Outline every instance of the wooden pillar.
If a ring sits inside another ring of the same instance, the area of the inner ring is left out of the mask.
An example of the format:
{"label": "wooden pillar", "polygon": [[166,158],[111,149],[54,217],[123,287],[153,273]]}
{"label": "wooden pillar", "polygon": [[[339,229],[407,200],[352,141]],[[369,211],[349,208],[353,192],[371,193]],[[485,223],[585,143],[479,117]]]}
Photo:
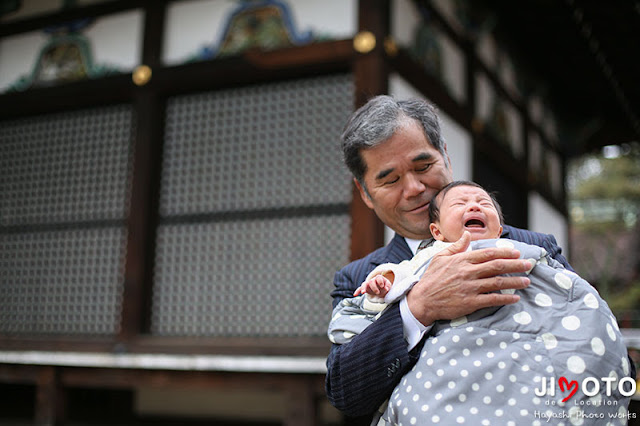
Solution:
{"label": "wooden pillar", "polygon": [[288,404],[286,416],[282,426],[318,426],[318,414],[316,393],[312,382],[308,377],[301,376],[287,384],[286,391]]}
{"label": "wooden pillar", "polygon": [[[365,104],[367,100],[376,95],[388,93],[388,76],[389,72],[384,50],[384,41],[389,36],[390,22],[390,5],[388,0],[360,0],[358,9],[359,33],[354,40],[357,44],[358,37],[365,32],[369,32],[374,36],[375,44],[372,48],[360,51],[354,62],[355,98],[356,108]],[[373,211],[368,208],[361,199],[359,192],[354,186],[351,210],[352,223],[351,236],[351,259],[359,259],[384,244],[384,227]]]}
{"label": "wooden pillar", "polygon": [[384,42],[389,35],[390,27],[390,5],[388,0],[360,0],[358,9],[359,33],[366,31],[372,33],[375,38],[375,44],[372,49],[361,53],[356,59],[354,66],[356,89],[356,107],[362,106],[370,98],[375,95],[388,93],[388,66],[385,59]]}
{"label": "wooden pillar", "polygon": [[35,413],[34,423],[38,426],[54,426],[63,424],[65,415],[65,404],[64,391],[60,383],[58,375],[55,367],[43,367],[38,373],[36,379],[36,390]]}
{"label": "wooden pillar", "polygon": [[147,330],[150,310],[154,252],[158,209],[158,198],[164,129],[165,103],[154,88],[153,70],[161,67],[161,46],[166,8],[166,2],[160,1],[145,8],[145,22],[143,42],[143,64],[151,69],[151,77],[145,82],[140,82],[134,96],[134,105],[136,113],[136,130],[134,146],[133,173],[129,219],[128,224],[127,256],[125,268],[125,277],[120,340],[125,342]]}

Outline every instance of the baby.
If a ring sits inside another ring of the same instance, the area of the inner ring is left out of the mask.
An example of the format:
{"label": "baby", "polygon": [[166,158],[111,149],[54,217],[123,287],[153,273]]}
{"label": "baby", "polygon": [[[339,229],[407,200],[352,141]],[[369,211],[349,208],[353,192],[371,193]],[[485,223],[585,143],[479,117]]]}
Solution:
{"label": "baby", "polygon": [[[501,208],[493,196],[485,191],[481,186],[473,182],[463,181],[456,181],[441,190],[430,204],[429,208],[430,224],[430,231],[435,240],[434,244],[425,250],[420,250],[413,259],[397,264],[388,263],[380,265],[370,273],[364,283],[355,291],[354,296],[366,293],[369,303],[381,303],[391,288],[393,281],[399,282],[412,275],[435,254],[447,246],[446,242],[456,242],[465,231],[470,233],[472,241],[501,238],[503,218]],[[397,287],[387,301],[397,299],[401,290]],[[377,306],[373,304],[374,310],[383,309],[386,305]],[[409,288],[402,288],[402,294],[406,293]],[[440,215],[441,206],[444,213]]]}
{"label": "baby", "polygon": [[[551,258],[542,247],[499,238],[502,231],[502,216],[498,203],[483,188],[472,182],[456,181],[443,188],[431,202],[429,210],[434,244],[418,252],[413,259],[397,264],[383,264],[376,268],[355,292],[356,297],[344,300],[335,309],[329,329],[329,338],[340,345],[347,342],[377,318],[387,305],[402,298],[421,277],[433,255],[468,231],[472,237],[471,249],[501,246],[515,247],[532,265],[529,287],[518,292],[520,299],[517,304],[482,309],[451,321],[439,321],[432,325],[417,363],[396,387],[388,403],[382,407],[379,425],[394,424],[543,424],[552,418],[565,424],[626,424],[625,415],[635,382],[627,377],[631,371],[625,346],[615,318],[606,303],[592,286]],[[607,389],[605,381],[610,381],[614,384]],[[593,392],[597,382],[600,388]]]}

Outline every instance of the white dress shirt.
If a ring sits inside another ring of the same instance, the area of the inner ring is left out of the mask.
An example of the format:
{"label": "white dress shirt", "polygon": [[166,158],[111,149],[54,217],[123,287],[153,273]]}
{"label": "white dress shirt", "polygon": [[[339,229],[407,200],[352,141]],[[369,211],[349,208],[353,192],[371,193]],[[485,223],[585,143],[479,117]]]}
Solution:
{"label": "white dress shirt", "polygon": [[[406,297],[403,297],[399,303],[399,307],[404,329],[404,337],[408,344],[408,351],[412,350],[420,341],[424,335],[433,325],[426,326],[421,323],[414,317],[409,308]],[[416,240],[405,238],[406,241],[414,256],[422,240]]]}

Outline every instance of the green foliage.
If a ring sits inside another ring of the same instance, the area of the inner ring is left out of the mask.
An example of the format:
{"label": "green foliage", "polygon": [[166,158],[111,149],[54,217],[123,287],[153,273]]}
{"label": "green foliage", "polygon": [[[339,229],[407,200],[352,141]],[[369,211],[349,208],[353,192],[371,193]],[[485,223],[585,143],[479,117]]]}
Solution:
{"label": "green foliage", "polygon": [[574,199],[584,200],[589,199],[617,199],[622,198],[639,201],[640,203],[640,157],[625,156],[609,159],[603,158],[598,159],[601,169],[600,173],[585,180],[580,182],[571,196]]}
{"label": "green foliage", "polygon": [[640,282],[633,282],[623,290],[615,292],[607,296],[607,302],[613,311],[627,311],[635,308],[640,302]]}
{"label": "green foliage", "polygon": [[617,316],[625,316],[628,326],[636,327],[640,326],[640,288],[639,276],[640,240],[640,143],[634,143],[612,150],[615,155],[587,155],[573,162],[568,171],[568,194],[572,219],[572,237],[571,263],[578,273],[589,280],[598,290]]}

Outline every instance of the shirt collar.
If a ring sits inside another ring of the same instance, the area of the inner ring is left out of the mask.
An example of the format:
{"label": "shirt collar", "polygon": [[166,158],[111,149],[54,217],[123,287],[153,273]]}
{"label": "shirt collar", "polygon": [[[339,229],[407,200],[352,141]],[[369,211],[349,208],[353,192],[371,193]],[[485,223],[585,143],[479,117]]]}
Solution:
{"label": "shirt collar", "polygon": [[420,244],[423,240],[410,239],[405,237],[405,240],[411,251],[413,255],[415,255]]}

